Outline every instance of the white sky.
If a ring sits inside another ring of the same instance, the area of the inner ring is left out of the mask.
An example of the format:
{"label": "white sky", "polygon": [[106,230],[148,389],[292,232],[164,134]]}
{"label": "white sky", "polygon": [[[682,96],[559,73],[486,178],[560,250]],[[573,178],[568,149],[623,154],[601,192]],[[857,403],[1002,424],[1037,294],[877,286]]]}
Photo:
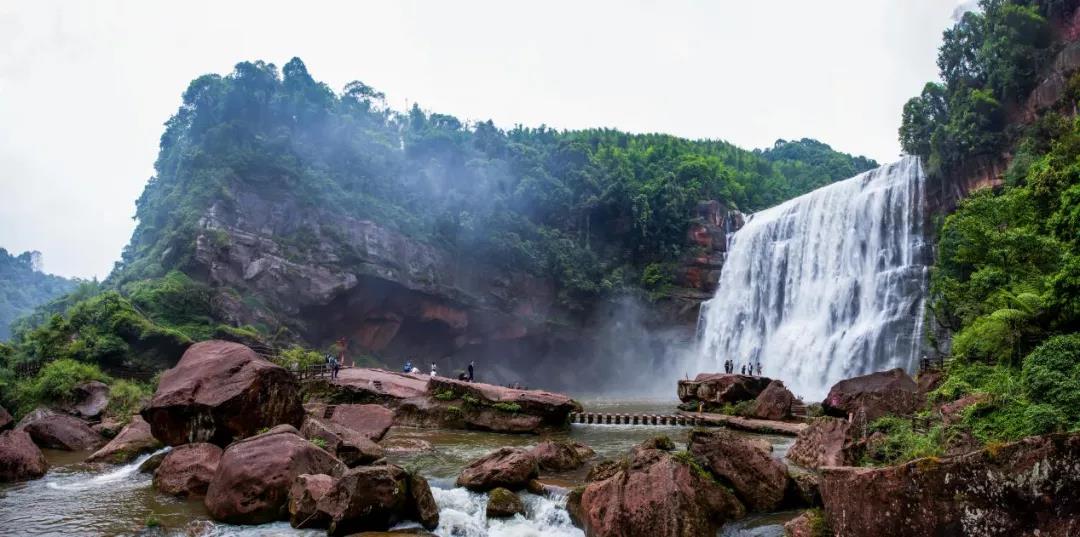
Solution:
{"label": "white sky", "polygon": [[958,0],[785,0],[664,1],[314,2],[128,1],[70,2],[5,0],[0,6],[0,245],[15,253],[30,249],[43,251],[46,271],[68,276],[105,277],[133,231],[134,202],[152,173],[163,122],[175,111],[188,81],[205,72],[227,73],[238,61],[260,59],[282,66],[294,55],[303,58],[313,76],[337,90],[356,78],[386,93],[397,109],[416,101],[424,108],[471,120],[493,119],[499,126],[546,124],[555,128],[613,127],[634,132],[663,132],[693,138],[719,138],[747,148],[770,146],[777,138],[815,137],[840,150],[891,162],[900,153],[896,137],[902,104],[937,74],[935,60],[941,32],[949,23]]}

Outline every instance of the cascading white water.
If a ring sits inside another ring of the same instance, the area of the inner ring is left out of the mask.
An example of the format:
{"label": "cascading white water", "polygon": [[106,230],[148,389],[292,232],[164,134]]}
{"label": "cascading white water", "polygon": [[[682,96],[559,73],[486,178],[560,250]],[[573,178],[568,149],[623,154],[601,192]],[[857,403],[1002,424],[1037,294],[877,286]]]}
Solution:
{"label": "cascading white water", "polygon": [[827,186],[751,216],[745,226],[732,235],[715,297],[702,305],[695,369],[700,372],[722,371],[725,359],[735,360],[737,373],[743,364],[761,363],[764,376],[782,379],[789,388],[809,401],[820,400],[832,384],[844,378],[895,367],[913,370],[922,347],[922,321],[928,269],[923,227],[925,177],[917,157],[905,157],[900,161]]}

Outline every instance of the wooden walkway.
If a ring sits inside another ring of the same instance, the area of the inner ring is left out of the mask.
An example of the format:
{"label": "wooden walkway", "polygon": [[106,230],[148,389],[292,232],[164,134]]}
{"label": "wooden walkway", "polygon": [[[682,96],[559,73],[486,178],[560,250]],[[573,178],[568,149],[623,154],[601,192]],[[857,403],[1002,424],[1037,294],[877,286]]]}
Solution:
{"label": "wooden walkway", "polygon": [[600,413],[582,412],[580,413],[571,413],[570,418],[571,423],[588,424],[639,425],[672,426],[688,426],[705,425],[695,418],[673,414],[622,414]]}

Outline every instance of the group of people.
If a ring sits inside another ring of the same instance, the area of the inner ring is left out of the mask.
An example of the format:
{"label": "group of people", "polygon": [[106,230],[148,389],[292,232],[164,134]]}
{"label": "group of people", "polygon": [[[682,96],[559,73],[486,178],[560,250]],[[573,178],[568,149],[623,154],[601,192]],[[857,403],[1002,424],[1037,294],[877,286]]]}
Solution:
{"label": "group of people", "polygon": [[[742,364],[741,369],[741,375],[762,376],[762,366],[760,360],[755,363]],[[730,374],[734,374],[736,367],[734,360],[729,359],[724,362],[725,373]]]}
{"label": "group of people", "polygon": [[[474,370],[475,362],[471,361],[468,366],[467,371],[460,374],[458,379],[463,381],[474,382]],[[420,369],[414,366],[411,360],[407,360],[403,367],[403,372],[410,374],[421,374]],[[436,362],[432,362],[430,368],[429,376],[434,377],[438,375],[438,371]]]}

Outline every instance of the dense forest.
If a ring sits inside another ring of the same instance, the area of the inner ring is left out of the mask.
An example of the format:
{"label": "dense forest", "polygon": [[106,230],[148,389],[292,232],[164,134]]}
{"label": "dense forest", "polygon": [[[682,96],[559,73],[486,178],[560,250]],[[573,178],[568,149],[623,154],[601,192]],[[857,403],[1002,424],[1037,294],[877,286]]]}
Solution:
{"label": "dense forest", "polygon": [[1006,120],[1019,117],[1028,95],[1063,44],[1056,36],[1063,15],[1071,14],[1077,2],[982,0],[980,11],[967,12],[958,24],[945,32],[938,60],[943,84],[931,83],[904,107],[900,139],[906,151],[926,158],[931,173],[946,180],[957,180],[979,159],[1008,160],[1003,187],[979,191],[961,202],[938,231],[937,258],[931,277],[930,316],[946,338],[932,342],[948,354],[946,383],[933,395],[941,402],[970,397],[980,402],[968,408],[960,424],[947,427],[939,423],[928,437],[900,434],[895,455],[904,458],[937,453],[949,442],[968,433],[985,442],[1012,440],[1029,435],[1080,428],[1080,175],[1080,126],[1074,113],[1080,97],[1080,75],[1073,75],[1059,104],[1028,122]]}
{"label": "dense forest", "polygon": [[29,314],[37,307],[71,291],[78,283],[58,276],[41,273],[33,264],[34,252],[25,252],[17,256],[12,255],[6,250],[0,247],[0,341],[6,341],[11,335],[10,328],[15,319]]}
{"label": "dense forest", "polygon": [[[569,311],[581,310],[608,296],[643,288],[656,293],[672,285],[677,261],[688,252],[687,233],[698,201],[715,199],[734,209],[752,212],[877,166],[873,160],[839,153],[817,140],[781,141],[762,151],[746,151],[723,141],[685,139],[661,134],[631,134],[609,129],[561,131],[545,127],[500,129],[489,121],[469,123],[415,106],[403,113],[387,107],[383,94],[359,81],[351,82],[338,94],[312,77],[301,60],[294,58],[281,69],[266,62],[241,62],[230,74],[198,76],[183,93],[181,106],[165,125],[154,175],[137,201],[137,228],[111,276],[101,284],[86,284],[18,322],[12,344],[1,349],[0,384],[17,385],[9,371],[21,364],[38,364],[60,359],[66,364],[91,363],[122,374],[129,366],[167,368],[169,357],[191,342],[214,337],[256,342],[281,337],[263,328],[227,326],[214,314],[213,295],[224,291],[208,287],[191,267],[200,220],[213,205],[240,203],[237,193],[256,191],[269,198],[287,196],[304,210],[371,220],[458,256],[544,277],[557,285],[559,303]],[[8,390],[10,406],[26,409],[42,390]],[[284,250],[309,247],[307,236],[275,236]],[[331,262],[350,263],[345,250]]]}

